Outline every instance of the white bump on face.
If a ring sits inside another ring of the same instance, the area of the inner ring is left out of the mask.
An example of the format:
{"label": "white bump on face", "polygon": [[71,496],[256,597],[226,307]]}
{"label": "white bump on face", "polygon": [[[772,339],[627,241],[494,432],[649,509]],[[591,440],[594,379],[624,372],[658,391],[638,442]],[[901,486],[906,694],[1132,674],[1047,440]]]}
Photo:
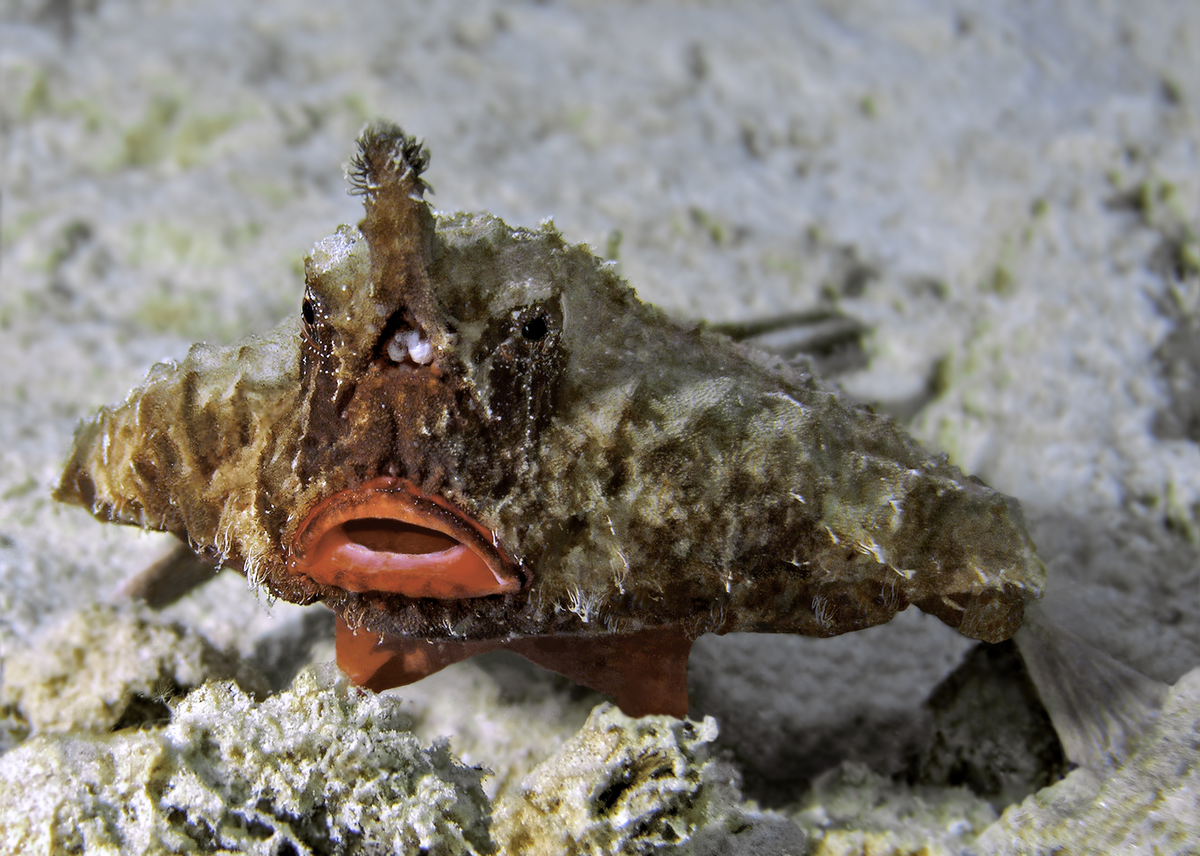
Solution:
{"label": "white bump on face", "polygon": [[434,353],[432,344],[426,339],[420,336],[417,331],[412,331],[408,334],[407,341],[409,354],[414,361],[420,365],[427,365],[432,362]]}
{"label": "white bump on face", "polygon": [[394,363],[401,363],[407,355],[408,351],[407,347],[401,338],[402,334],[398,331],[388,342],[386,350],[388,356]]}
{"label": "white bump on face", "polygon": [[389,358],[397,364],[402,363],[407,357],[419,365],[427,365],[431,363],[434,356],[433,345],[416,330],[397,330],[387,344],[386,352]]}

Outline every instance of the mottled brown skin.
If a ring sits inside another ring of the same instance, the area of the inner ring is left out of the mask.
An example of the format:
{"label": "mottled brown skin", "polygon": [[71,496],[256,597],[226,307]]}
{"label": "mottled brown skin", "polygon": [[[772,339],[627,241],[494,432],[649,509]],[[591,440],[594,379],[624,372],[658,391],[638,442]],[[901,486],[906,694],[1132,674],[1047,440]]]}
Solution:
{"label": "mottled brown skin", "polygon": [[[57,496],[90,508],[97,517],[176,533],[201,554],[237,568],[287,601],[327,603],[352,628],[441,643],[495,642],[544,637],[609,637],[664,630],[689,641],[706,632],[769,631],[829,636],[880,624],[912,603],[975,638],[999,642],[1020,627],[1025,605],[1040,595],[1045,572],[1025,531],[1017,503],[925,451],[889,419],[850,401],[805,371],[644,305],[614,271],[584,247],[567,245],[553,228],[513,229],[489,215],[434,215],[423,200],[424,150],[394,126],[379,123],[364,133],[350,179],[365,199],[366,219],[317,244],[307,262],[301,320],[227,349],[197,344],[182,363],[154,366],[145,385],[81,425]],[[323,499],[381,476],[402,477],[486,527],[514,560],[521,588],[510,594],[442,600],[389,593],[344,591],[289,571],[290,551],[301,522]],[[430,362],[396,361],[388,347],[398,330],[430,346]]]}

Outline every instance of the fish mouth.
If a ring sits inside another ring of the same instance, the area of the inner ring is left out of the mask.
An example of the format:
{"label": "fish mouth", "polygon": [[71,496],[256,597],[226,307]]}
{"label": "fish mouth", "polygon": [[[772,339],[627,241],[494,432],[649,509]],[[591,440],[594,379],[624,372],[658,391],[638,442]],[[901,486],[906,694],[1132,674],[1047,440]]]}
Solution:
{"label": "fish mouth", "polygon": [[293,539],[289,570],[324,584],[355,592],[391,592],[415,598],[459,599],[509,593],[521,590],[523,579],[514,561],[500,546],[495,534],[443,498],[422,493],[409,480],[385,476],[373,479],[356,488],[340,491],[322,501],[304,520]]}

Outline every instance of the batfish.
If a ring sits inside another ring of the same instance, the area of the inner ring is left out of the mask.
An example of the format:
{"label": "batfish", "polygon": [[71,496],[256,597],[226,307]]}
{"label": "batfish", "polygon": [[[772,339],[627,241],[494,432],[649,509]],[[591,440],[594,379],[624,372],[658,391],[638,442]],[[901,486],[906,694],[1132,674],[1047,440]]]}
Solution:
{"label": "batfish", "polygon": [[504,648],[614,697],[627,714],[687,714],[686,665],[690,646],[700,634],[748,631],[830,636],[881,624],[912,604],[971,637],[993,642],[1011,637],[1046,579],[1016,502],[927,451],[891,420],[818,379],[804,363],[782,360],[642,303],[613,267],[547,225],[517,229],[488,214],[436,214],[425,199],[428,150],[394,124],[378,121],[363,131],[347,171],[352,192],[364,197],[365,218],[318,242],[307,258],[301,312],[270,333],[228,346],[196,344],[182,362],[158,363],[122,403],[101,409],[79,426],[56,498],[88,508],[97,518],[176,534],[198,557],[245,572],[251,584],[294,604],[324,603],[336,613],[338,663],[357,683],[378,690],[406,684],[473,654]]}

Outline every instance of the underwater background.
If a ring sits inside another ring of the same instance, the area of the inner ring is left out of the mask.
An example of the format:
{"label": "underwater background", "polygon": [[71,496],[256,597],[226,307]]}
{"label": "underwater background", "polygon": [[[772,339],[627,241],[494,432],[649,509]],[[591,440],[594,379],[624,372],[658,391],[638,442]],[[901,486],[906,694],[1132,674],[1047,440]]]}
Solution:
{"label": "underwater background", "polygon": [[[1200,7],[1178,2],[703,2],[193,3],[113,0],[0,1],[0,778],[0,852],[184,852],[202,847],[249,852],[641,852],[660,846],[696,853],[1035,853],[1062,845],[1095,852],[1185,852],[1200,846],[1200,336]],[[1100,770],[1069,765],[1012,650],[985,649],[914,609],[884,626],[832,639],[747,634],[698,640],[690,660],[691,722],[625,719],[596,695],[507,654],[483,656],[379,697],[361,697],[332,671],[332,617],[321,608],[266,602],[229,571],[159,614],[118,605],[121,584],[170,549],[170,538],[107,525],[49,499],[78,418],[125,395],[157,360],[180,359],[195,340],[226,344],[298,312],[305,255],[317,240],[362,216],[342,177],[356,133],[376,115],[394,119],[429,144],[435,208],[491,212],[518,226],[552,219],[565,238],[614,261],[641,297],[682,318],[736,323],[810,312],[837,324],[801,335],[831,380],[897,418],[926,446],[1019,501],[1051,578],[1042,607],[1053,622],[1172,691],[1125,756]]]}

